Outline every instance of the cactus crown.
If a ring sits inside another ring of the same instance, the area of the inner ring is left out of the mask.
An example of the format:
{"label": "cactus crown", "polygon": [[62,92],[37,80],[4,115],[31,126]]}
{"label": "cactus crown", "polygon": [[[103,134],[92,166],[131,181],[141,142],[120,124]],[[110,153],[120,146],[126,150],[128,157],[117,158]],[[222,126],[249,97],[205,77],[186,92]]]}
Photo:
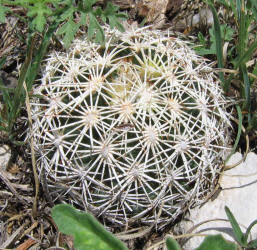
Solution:
{"label": "cactus crown", "polygon": [[[227,130],[230,125],[228,118],[229,114],[225,111],[226,101],[223,96],[219,83],[205,60],[194,53],[185,42],[172,36],[168,32],[138,29],[122,33],[106,28],[107,41],[104,47],[86,40],[75,40],[67,53],[56,53],[49,56],[41,84],[33,91],[42,97],[32,99],[34,125],[32,133],[35,138],[35,147],[38,153],[39,170],[46,172],[50,193],[53,198],[64,200],[83,207],[119,227],[129,226],[135,223],[151,223],[156,222],[160,225],[164,225],[175,219],[185,207],[199,202],[212,187],[223,155],[227,149],[228,141]],[[157,216],[160,207],[161,215]]]}

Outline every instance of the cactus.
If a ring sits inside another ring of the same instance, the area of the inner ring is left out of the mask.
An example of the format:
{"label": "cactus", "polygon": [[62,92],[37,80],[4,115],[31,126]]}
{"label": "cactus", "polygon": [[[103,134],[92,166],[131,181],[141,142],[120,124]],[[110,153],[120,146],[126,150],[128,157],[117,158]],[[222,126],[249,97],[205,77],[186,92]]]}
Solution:
{"label": "cactus", "polygon": [[53,201],[61,200],[85,209],[102,218],[106,225],[121,228],[128,228],[137,224],[151,224],[156,223],[161,227],[173,221],[188,207],[199,204],[213,187],[222,163],[222,159],[229,147],[229,113],[225,110],[229,102],[223,97],[220,83],[205,59],[196,55],[186,42],[163,31],[150,30],[146,28],[128,30],[124,33],[106,28],[106,43],[103,47],[86,39],[74,41],[67,53],[53,53],[48,57],[40,85],[34,88],[34,97],[31,101],[33,124],[31,134],[34,138],[38,167],[41,178],[45,179]]}

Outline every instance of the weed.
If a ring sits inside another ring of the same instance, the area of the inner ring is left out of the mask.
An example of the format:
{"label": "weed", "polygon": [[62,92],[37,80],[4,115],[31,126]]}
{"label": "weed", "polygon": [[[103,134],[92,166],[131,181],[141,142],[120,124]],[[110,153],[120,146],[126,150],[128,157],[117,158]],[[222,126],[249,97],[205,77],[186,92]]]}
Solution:
{"label": "weed", "polygon": [[[207,0],[213,14],[214,20],[214,26],[209,30],[210,40],[206,40],[200,32],[198,36],[200,46],[195,49],[201,55],[210,55],[215,54],[217,57],[219,72],[219,76],[222,82],[225,93],[228,94],[231,92],[232,86],[238,90],[239,100],[246,127],[248,132],[253,129],[257,129],[257,115],[251,99],[251,89],[256,82],[256,70],[257,64],[253,65],[254,60],[254,55],[256,55],[257,47],[256,36],[257,6],[254,0],[244,1],[246,0],[218,0],[217,2],[224,6],[224,7],[229,13],[233,13],[234,26],[225,24],[220,24],[219,18],[216,10],[214,6],[214,0]],[[228,71],[228,75],[224,73]],[[236,84],[240,81],[240,85]]]}
{"label": "weed", "polygon": [[[109,250],[127,249],[124,244],[110,233],[106,231],[102,225],[89,213],[80,212],[71,206],[66,204],[61,204],[55,206],[52,210],[52,216],[60,231],[66,234],[72,235],[74,238],[74,246],[76,250],[83,249],[111,249]],[[257,240],[248,241],[249,234],[254,225],[257,224],[257,220],[253,221],[248,227],[245,233],[242,232],[235,218],[229,208],[225,206],[225,211],[232,228],[233,232],[238,244],[233,243],[226,240],[220,235],[208,235],[196,250],[216,250],[220,249],[225,250],[235,250],[242,247],[247,249],[257,247]],[[182,250],[174,238],[167,237],[166,242],[166,246],[168,250]]]}

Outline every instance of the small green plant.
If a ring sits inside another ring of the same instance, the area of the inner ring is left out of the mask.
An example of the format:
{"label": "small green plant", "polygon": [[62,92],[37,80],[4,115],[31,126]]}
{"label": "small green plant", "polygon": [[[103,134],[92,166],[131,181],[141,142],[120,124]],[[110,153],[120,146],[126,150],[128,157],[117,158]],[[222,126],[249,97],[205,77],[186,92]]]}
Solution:
{"label": "small green plant", "polygon": [[[39,67],[46,53],[52,37],[56,31],[63,41],[65,47],[67,48],[73,40],[75,35],[81,26],[86,26],[89,38],[101,43],[105,42],[104,32],[98,20],[109,24],[111,28],[116,27],[123,32],[124,28],[118,20],[126,18],[126,15],[118,12],[118,8],[109,2],[105,9],[98,7],[94,7],[96,0],[82,0],[77,3],[73,0],[56,0],[52,1],[48,0],[17,0],[13,1],[5,0],[0,0],[0,22],[4,23],[6,14],[17,15],[12,11],[12,7],[20,7],[24,8],[26,12],[26,17],[18,16],[18,18],[28,25],[27,40],[27,48],[26,57],[21,69],[18,81],[18,85],[14,91],[5,87],[2,81],[0,81],[0,87],[3,96],[4,106],[0,115],[0,129],[8,133],[9,141],[14,142],[16,135],[13,127],[20,112],[20,108],[24,106],[25,98],[25,92],[23,86],[25,81],[28,92],[30,91],[33,83],[38,75]],[[1,58],[0,65],[0,69],[4,64],[5,58]],[[39,46],[35,46],[35,42],[40,38],[41,42]],[[75,21],[75,14],[79,16],[79,20]]]}
{"label": "small green plant", "polygon": [[[198,37],[200,45],[198,48],[198,45],[195,49],[198,54],[203,56],[204,55],[216,55],[216,41],[214,31],[214,27],[213,27],[209,29],[210,40],[209,38],[209,40],[200,32],[198,33]],[[226,42],[231,42],[232,38],[233,40],[234,29],[226,24],[223,24],[220,26],[221,30],[221,36],[223,43]]]}
{"label": "small green plant", "polygon": [[[59,24],[57,34],[62,36],[65,47],[68,47],[73,40],[75,35],[81,26],[88,26],[88,36],[91,40],[93,37],[97,43],[104,43],[104,32],[98,20],[100,19],[105,23],[109,23],[111,28],[117,27],[120,31],[124,31],[124,28],[118,20],[127,18],[126,14],[118,12],[118,7],[109,2],[104,10],[100,7],[94,7],[97,1],[98,0],[83,0],[79,1],[71,0],[17,0],[13,1],[7,0],[0,0],[0,22],[4,22],[6,13],[12,13],[12,9],[6,6],[24,7],[28,16],[24,18],[20,17],[23,21],[28,22],[30,27],[33,31],[37,31],[41,33],[45,31],[47,26],[57,22]],[[75,21],[76,14],[79,15],[79,20]]]}
{"label": "small green plant", "polygon": [[[256,223],[257,225],[257,220],[254,220],[248,227],[245,233],[242,232],[240,227],[234,216],[230,210],[226,205],[225,207],[225,211],[227,215],[229,221],[232,227],[235,238],[240,248],[248,249],[252,249],[257,247],[257,239],[249,241],[248,240],[250,233],[251,230]],[[196,250],[234,250],[238,249],[236,245],[236,244],[227,241],[220,235],[211,235],[206,237],[202,243]],[[168,250],[181,250],[180,246],[178,244],[175,239],[172,238],[168,238],[167,243]]]}
{"label": "small green plant", "polygon": [[[237,250],[237,245],[224,239],[225,238],[221,235],[208,235],[210,236],[206,236],[204,240],[199,247],[194,250]],[[168,250],[181,250],[180,246],[179,245],[176,240],[170,237],[168,237],[166,241],[167,249]]]}
{"label": "small green plant", "polygon": [[248,227],[245,233],[242,232],[239,225],[234,216],[230,210],[226,205],[225,207],[225,211],[233,229],[234,234],[237,241],[240,246],[246,248],[252,248],[257,247],[257,239],[249,241],[248,240],[251,229],[257,224],[257,220],[254,220]]}
{"label": "small green plant", "polygon": [[[240,96],[240,105],[243,115],[247,119],[243,119],[248,132],[249,130],[257,128],[257,115],[254,105],[252,108],[251,97],[251,88],[256,80],[256,73],[254,74],[257,64],[253,67],[248,66],[247,63],[253,59],[253,55],[256,54],[257,46],[255,29],[256,31],[257,23],[257,6],[255,0],[219,0],[215,2],[222,5],[228,12],[233,14],[231,18],[233,21],[233,26],[224,24],[220,24],[219,18],[216,10],[214,6],[214,0],[207,0],[213,14],[214,20],[214,24],[210,32],[210,42],[206,41],[200,32],[198,36],[201,47],[195,48],[199,54],[203,55],[212,54],[216,54],[218,62],[218,66],[221,70],[219,74],[220,79],[223,83],[223,87],[226,94],[228,94],[232,86],[237,90]],[[224,42],[229,43],[228,47],[224,49]],[[229,74],[225,74],[226,69],[230,69]],[[226,59],[223,52],[227,50]]]}
{"label": "small green plant", "polygon": [[[106,231],[102,225],[89,213],[80,212],[71,206],[66,204],[61,204],[55,206],[52,210],[52,216],[60,231],[65,234],[72,235],[74,238],[74,246],[76,250],[92,249],[101,250],[101,249],[116,250],[125,250],[127,249],[123,243],[110,233]],[[251,230],[254,225],[257,224],[257,220],[252,222],[247,229],[245,234],[242,232],[237,222],[229,208],[225,207],[226,214],[230,222],[236,239],[240,247],[243,247],[247,249],[257,247],[257,240],[247,241]],[[234,250],[238,249],[236,244],[226,240],[220,235],[208,235],[196,250]],[[166,240],[166,246],[168,250],[182,250],[175,239],[168,237]]]}

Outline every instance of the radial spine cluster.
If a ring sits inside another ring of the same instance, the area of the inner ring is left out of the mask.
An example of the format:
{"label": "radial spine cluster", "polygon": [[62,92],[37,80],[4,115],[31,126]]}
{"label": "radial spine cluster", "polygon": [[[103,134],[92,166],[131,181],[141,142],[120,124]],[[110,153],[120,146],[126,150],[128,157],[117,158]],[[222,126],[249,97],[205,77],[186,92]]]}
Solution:
{"label": "radial spine cluster", "polygon": [[33,89],[36,97],[31,100],[33,123],[31,134],[34,138],[40,175],[47,183],[50,195],[54,201],[60,200],[71,203],[85,209],[102,218],[106,224],[123,228],[138,224],[156,224],[163,226],[176,219],[178,215],[191,205],[198,204],[213,187],[221,166],[222,158],[228,149],[230,123],[228,114],[225,110],[227,102],[223,96],[219,81],[215,77],[206,60],[196,55],[186,42],[172,36],[168,32],[145,29],[134,29],[124,33],[106,28],[106,45],[102,46],[86,40],[75,40],[67,53],[53,53],[48,57],[41,84]]}

